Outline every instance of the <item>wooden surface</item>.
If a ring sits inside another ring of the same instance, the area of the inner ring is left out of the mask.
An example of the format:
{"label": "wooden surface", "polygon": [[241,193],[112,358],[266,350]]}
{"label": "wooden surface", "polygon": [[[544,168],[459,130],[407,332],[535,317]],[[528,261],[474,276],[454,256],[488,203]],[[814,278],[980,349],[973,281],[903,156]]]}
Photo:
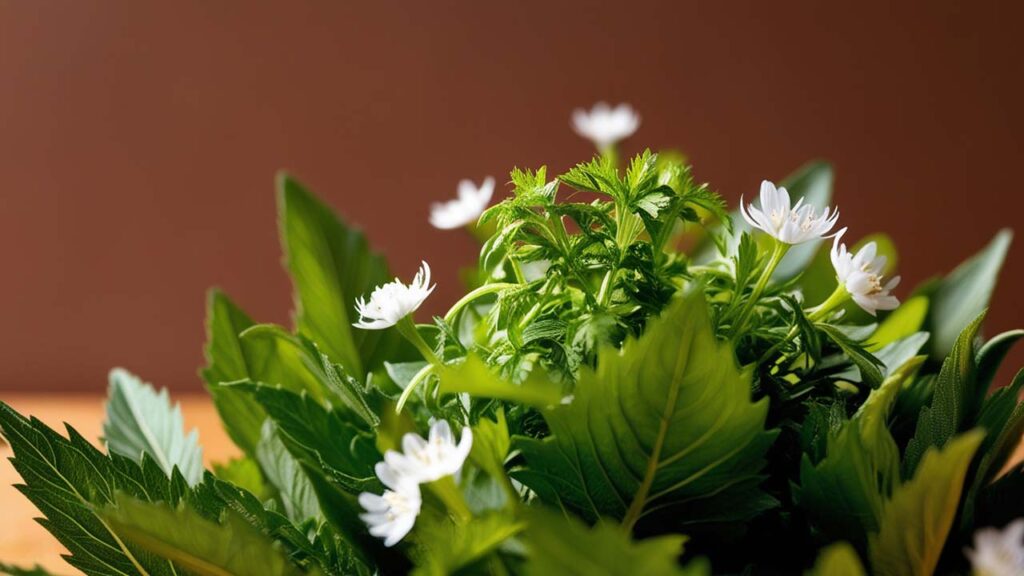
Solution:
{"label": "wooden surface", "polygon": [[[58,574],[76,573],[60,556],[64,549],[33,519],[39,515],[33,505],[11,486],[21,481],[15,470],[6,460],[12,453],[7,445],[0,448],[0,509],[4,517],[0,525],[0,561],[21,565],[39,564]],[[71,396],[35,395],[6,397],[2,399],[20,412],[38,417],[50,426],[63,432],[62,422],[68,422],[87,438],[96,439],[100,437],[103,418],[103,398],[95,396]],[[206,463],[223,461],[239,453],[221,427],[213,406],[204,395],[179,397],[187,428],[198,428]],[[1024,458],[1024,444],[1017,451],[1015,462]]]}
{"label": "wooden surface", "polygon": [[[11,486],[22,481],[7,459],[11,456],[10,447],[5,445],[0,448],[0,509],[4,517],[0,523],[0,561],[17,565],[39,564],[58,574],[73,574],[78,573],[62,559],[63,547],[33,519],[40,515],[33,505],[19,492]],[[100,436],[104,417],[103,398],[98,396],[35,395],[17,396],[6,395],[1,399],[23,414],[35,416],[53,428],[64,434],[63,422],[70,424],[85,437],[96,441]],[[207,397],[197,395],[176,398],[181,404],[187,429],[198,428],[206,464],[225,460],[239,453],[221,427],[215,411]]]}

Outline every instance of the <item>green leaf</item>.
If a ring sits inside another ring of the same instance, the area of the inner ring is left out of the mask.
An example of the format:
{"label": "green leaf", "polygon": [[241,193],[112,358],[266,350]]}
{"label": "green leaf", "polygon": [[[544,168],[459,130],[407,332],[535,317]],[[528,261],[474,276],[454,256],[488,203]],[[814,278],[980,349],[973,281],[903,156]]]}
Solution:
{"label": "green leaf", "polygon": [[295,289],[296,322],[298,329],[317,343],[330,358],[361,379],[368,373],[382,366],[385,359],[392,362],[406,359],[408,347],[396,330],[353,330],[355,300],[392,279],[385,260],[370,250],[363,234],[347,226],[333,212],[290,176],[282,173],[278,177],[280,229],[287,267]]}
{"label": "green leaf", "polygon": [[291,564],[282,550],[269,539],[252,528],[243,519],[228,513],[221,524],[210,522],[187,507],[171,508],[164,504],[147,503],[120,495],[114,504],[104,509],[102,515],[111,526],[130,541],[154,554],[171,560],[177,565],[198,576],[260,575],[271,576],[286,576],[299,575],[304,573]]}
{"label": "green leaf", "polygon": [[677,563],[687,537],[679,535],[666,535],[634,542],[618,526],[602,521],[591,529],[575,519],[537,508],[531,508],[528,512],[529,527],[522,535],[529,552],[524,572],[528,576],[547,576],[551,575],[572,576],[629,576],[641,574],[647,576],[710,576],[709,564],[704,559],[693,562],[684,568]]}
{"label": "green leaf", "polygon": [[482,418],[473,428],[473,442],[469,458],[478,466],[494,478],[502,478],[506,476],[505,463],[511,447],[511,443],[504,410],[497,410],[496,420]]}
{"label": "green leaf", "polygon": [[13,450],[12,463],[25,484],[17,487],[46,517],[38,522],[71,552],[66,558],[71,565],[87,574],[113,574],[171,576],[176,572],[170,563],[122,539],[105,520],[96,514],[96,509],[113,502],[115,491],[121,491],[141,499],[177,503],[189,489],[183,477],[176,471],[170,479],[148,455],[144,455],[141,465],[119,454],[104,455],[73,429],[67,428],[69,438],[63,437],[36,419],[28,420],[0,401],[0,429]]}
{"label": "green leaf", "polygon": [[838,542],[822,550],[812,570],[806,576],[867,576],[864,568],[854,548],[846,542]]}
{"label": "green leaf", "polygon": [[268,486],[264,482],[263,475],[257,462],[249,457],[233,458],[224,464],[213,464],[213,472],[216,477],[247,491],[260,498],[266,499],[271,496]]}
{"label": "green leaf", "polygon": [[976,430],[953,438],[942,449],[934,448],[927,450],[913,479],[896,489],[886,506],[880,524],[881,530],[869,538],[869,554],[872,571],[878,576],[928,576],[934,572],[947,536],[956,514],[966,472],[973,456],[984,436],[983,431]]}
{"label": "green leaf", "polygon": [[984,318],[983,312],[963,330],[942,367],[934,386],[934,392],[930,405],[922,408],[919,414],[914,435],[908,443],[904,453],[903,478],[910,478],[924,454],[931,447],[941,447],[967,424],[972,421],[979,404],[975,387],[975,365],[973,344]]}
{"label": "green leaf", "polygon": [[167,390],[162,388],[158,393],[149,383],[144,383],[136,376],[121,368],[115,368],[110,373],[106,410],[107,418],[103,425],[105,440],[110,450],[139,462],[146,453],[170,476],[174,468],[179,469],[188,483],[193,486],[201,480],[203,473],[202,450],[198,443],[198,432],[194,429],[186,436],[180,405],[176,403],[172,408]]}
{"label": "green leaf", "polygon": [[300,465],[289,452],[280,438],[275,424],[269,419],[264,424],[260,443],[256,450],[256,457],[269,483],[277,489],[287,517],[297,524],[311,518],[316,518],[320,515],[318,501],[311,485]]}
{"label": "green leaf", "polygon": [[522,384],[516,384],[503,379],[488,367],[486,363],[477,356],[471,354],[461,363],[440,369],[440,377],[439,394],[467,393],[475,397],[494,398],[523,404],[536,407],[545,407],[559,404],[563,399],[562,387],[538,371],[531,373]]}
{"label": "green leaf", "polygon": [[868,347],[869,351],[876,351],[892,343],[917,333],[925,321],[928,312],[929,300],[924,296],[915,296],[903,302],[882,321],[870,338]]}
{"label": "green leaf", "polygon": [[518,437],[516,443],[527,464],[513,474],[548,503],[574,510],[591,521],[603,516],[622,520],[628,528],[648,512],[663,511],[684,524],[696,525],[748,519],[775,504],[758,489],[766,451],[776,434],[765,430],[768,401],[750,402],[750,375],[738,370],[730,347],[716,339],[703,294],[696,291],[672,303],[661,317],[650,321],[642,338],[625,342],[622,351],[606,347],[600,355],[597,369],[582,368],[572,402],[543,412],[552,434],[543,440]]}
{"label": "green leaf", "polygon": [[819,323],[814,326],[826,334],[832,341],[836,343],[859,370],[863,381],[873,387],[877,386],[882,382],[883,376],[881,369],[882,362],[838,328],[828,324]]}
{"label": "green leaf", "polygon": [[1018,329],[1001,333],[988,341],[980,348],[977,357],[977,363],[976,388],[981,393],[987,391],[993,382],[998,370],[1009,351],[1016,342],[1024,336],[1024,330]]}
{"label": "green leaf", "polygon": [[465,524],[457,524],[449,521],[437,522],[429,522],[429,517],[420,516],[415,533],[417,542],[421,550],[417,562],[418,566],[412,573],[418,576],[447,576],[481,561],[507,540],[521,531],[524,527],[524,523],[516,520],[509,512],[491,512],[481,516],[475,517]]}
{"label": "green leaf", "polygon": [[886,426],[886,421],[903,383],[915,373],[925,358],[920,357],[895,370],[868,398],[851,420],[843,424],[839,431],[828,435],[826,457],[814,464],[806,453],[802,459],[800,470],[800,487],[794,494],[816,527],[832,539],[845,539],[863,548],[867,542],[867,534],[878,530],[884,504],[899,479],[899,448]]}
{"label": "green leaf", "polygon": [[235,385],[251,394],[265,409],[276,425],[282,441],[292,455],[303,464],[325,472],[327,477],[352,495],[365,490],[377,490],[380,486],[372,468],[382,457],[375,447],[373,435],[354,425],[346,413],[322,404],[307,394],[267,385],[244,382]]}
{"label": "green leaf", "polygon": [[1012,231],[1003,228],[983,250],[959,266],[936,286],[931,297],[931,307],[928,318],[928,329],[933,335],[931,342],[931,356],[938,361],[950,353],[960,333],[987,307],[1012,238]]}
{"label": "green leaf", "polygon": [[206,322],[207,342],[205,349],[207,365],[201,372],[224,427],[232,441],[246,454],[253,455],[260,438],[260,430],[266,415],[262,408],[248,395],[238,390],[220,386],[220,384],[251,378],[247,352],[240,342],[239,335],[245,330],[254,325],[253,321],[224,294],[216,289],[208,293]]}

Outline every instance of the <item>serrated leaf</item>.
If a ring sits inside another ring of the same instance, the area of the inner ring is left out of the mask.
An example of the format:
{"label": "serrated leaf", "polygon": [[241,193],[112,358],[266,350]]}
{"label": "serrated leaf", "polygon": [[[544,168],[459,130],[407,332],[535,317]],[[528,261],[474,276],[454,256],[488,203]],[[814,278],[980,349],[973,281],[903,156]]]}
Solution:
{"label": "serrated leaf", "polygon": [[281,173],[278,177],[280,232],[287,267],[295,289],[296,323],[299,331],[310,337],[330,358],[361,379],[368,373],[382,366],[384,361],[398,361],[409,355],[408,346],[397,330],[357,330],[353,328],[355,300],[392,279],[385,260],[370,250],[363,234],[347,226],[329,208],[289,175]]}
{"label": "serrated leaf", "polygon": [[268,419],[264,424],[260,443],[256,450],[256,457],[269,483],[277,489],[287,517],[296,523],[301,523],[306,520],[320,516],[319,505],[314,491],[299,463],[294,458],[284,445],[272,420]]}
{"label": "serrated leaf", "polygon": [[382,458],[375,447],[373,436],[351,422],[345,413],[323,404],[306,394],[267,385],[244,382],[235,385],[251,394],[265,409],[278,428],[281,438],[290,453],[303,464],[324,472],[327,478],[353,495],[365,490],[377,490],[381,487],[372,468]]}
{"label": "serrated leaf", "polygon": [[297,576],[305,573],[292,565],[279,547],[235,515],[228,514],[219,525],[205,519],[187,507],[171,508],[164,504],[149,503],[119,495],[114,503],[103,510],[102,516],[119,533],[135,544],[157,555],[171,560],[177,565],[198,576],[227,576],[231,575],[268,576]]}
{"label": "serrated leaf", "polygon": [[964,329],[943,365],[934,385],[934,391],[930,405],[922,408],[918,417],[914,435],[907,444],[904,455],[903,477],[910,478],[924,454],[931,447],[941,447],[973,419],[978,405],[976,401],[975,380],[974,342],[984,317],[984,312]]}
{"label": "serrated leaf", "polygon": [[0,401],[0,430],[14,452],[13,464],[25,484],[17,487],[45,516],[39,523],[71,552],[66,558],[69,564],[87,574],[107,574],[171,576],[176,572],[169,562],[123,540],[96,512],[97,508],[113,503],[115,492],[121,491],[141,499],[177,503],[190,489],[179,472],[169,478],[147,454],[140,465],[125,456],[102,454],[72,428],[67,428],[68,438],[63,437],[36,419],[28,420]]}
{"label": "serrated leaf", "polygon": [[710,576],[710,567],[705,560],[697,560],[684,567],[677,562],[687,538],[680,535],[666,535],[634,542],[618,526],[602,521],[591,529],[575,519],[538,508],[530,508],[528,515],[529,527],[522,535],[529,553],[523,572],[528,576],[630,576],[642,574],[646,576]]}
{"label": "serrated leaf", "polygon": [[931,357],[939,361],[950,353],[960,333],[987,307],[1012,238],[1012,231],[1003,228],[984,249],[960,265],[936,286],[931,296],[931,304],[928,317],[928,330],[932,333],[931,348]]}
{"label": "serrated leaf", "polygon": [[869,538],[869,554],[872,571],[878,576],[928,576],[933,574],[957,511],[966,472],[973,456],[984,436],[982,431],[975,430],[952,439],[942,448],[931,448],[925,454],[913,478],[895,490],[891,499],[887,503],[880,522],[881,530]]}
{"label": "serrated leaf", "polygon": [[718,498],[731,503],[727,511],[731,519],[751,518],[773,504],[758,489],[766,450],[776,434],[765,430],[767,399],[750,402],[750,374],[739,371],[730,347],[716,339],[703,294],[696,291],[672,303],[661,317],[650,321],[642,338],[625,342],[622,351],[607,347],[599,357],[597,370],[582,368],[571,403],[543,411],[552,435],[543,440],[518,437],[516,443],[527,463],[513,474],[548,503],[572,509],[591,521],[601,517],[621,519],[628,528],[651,511],[662,510],[691,525],[721,521],[722,508],[704,509],[704,504]]}
{"label": "serrated leaf", "polygon": [[24,568],[0,562],[0,575],[7,576],[53,576],[51,572],[48,571],[41,566],[37,565],[31,568]]}
{"label": "serrated leaf", "polygon": [[232,459],[224,463],[213,463],[213,474],[220,479],[247,491],[259,498],[267,498],[272,495],[264,481],[262,473],[258,464],[255,460],[246,456]]}
{"label": "serrated leaf", "polygon": [[202,449],[198,443],[198,432],[194,429],[186,435],[180,405],[176,404],[172,407],[167,390],[162,388],[158,393],[149,383],[144,383],[136,376],[121,368],[115,368],[110,372],[106,416],[103,426],[105,440],[110,450],[140,463],[144,454],[148,454],[169,477],[176,467],[190,485],[195,485],[201,480],[203,473]]}

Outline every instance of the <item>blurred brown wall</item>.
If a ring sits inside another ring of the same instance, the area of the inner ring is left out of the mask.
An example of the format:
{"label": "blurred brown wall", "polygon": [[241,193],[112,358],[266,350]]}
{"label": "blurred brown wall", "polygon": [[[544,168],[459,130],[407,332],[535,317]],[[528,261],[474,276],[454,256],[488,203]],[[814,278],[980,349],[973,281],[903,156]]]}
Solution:
{"label": "blurred brown wall", "polygon": [[[107,368],[121,364],[175,390],[199,388],[205,289],[219,284],[260,320],[287,323],[290,297],[276,236],[272,174],[281,167],[289,169],[364,229],[404,276],[424,257],[434,265],[439,288],[431,303],[437,312],[458,297],[457,266],[475,257],[476,247],[465,234],[435,231],[426,224],[428,202],[450,196],[461,177],[505,176],[512,165],[564,169],[592,152],[567,126],[570,109],[602,99],[632,102],[643,114],[643,125],[626,149],[681,147],[689,153],[699,175],[732,200],[755,191],[761,178],[779,178],[810,158],[833,160],[843,221],[854,238],[876,231],[889,231],[901,249],[905,287],[948,269],[984,244],[999,227],[1018,225],[1024,204],[1018,173],[1024,165],[1024,52],[1021,2],[700,3],[294,2],[0,1],[0,240],[3,280],[0,284],[0,390],[103,389]],[[988,332],[1024,325],[1024,313],[1014,297],[1024,289],[1024,242],[1010,254]]]}

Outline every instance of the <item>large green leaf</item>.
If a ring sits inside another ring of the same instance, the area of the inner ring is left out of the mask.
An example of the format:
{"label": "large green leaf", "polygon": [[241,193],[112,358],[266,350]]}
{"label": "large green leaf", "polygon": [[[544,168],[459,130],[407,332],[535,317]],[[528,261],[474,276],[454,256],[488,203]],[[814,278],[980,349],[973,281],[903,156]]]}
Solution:
{"label": "large green leaf", "polygon": [[[418,546],[417,569],[412,573],[416,576],[444,576],[457,573],[463,568],[483,564],[485,558],[497,548],[524,528],[525,524],[508,511],[492,511],[471,519],[465,523],[454,523],[447,519],[437,519],[424,514],[418,518],[415,537]],[[494,573],[482,570],[468,573]]]}
{"label": "large green leaf", "polygon": [[750,375],[739,370],[728,345],[716,340],[702,293],[695,291],[671,304],[662,317],[651,321],[641,339],[626,341],[622,351],[607,347],[600,355],[597,369],[583,368],[571,402],[543,412],[553,434],[544,440],[519,438],[517,444],[527,464],[514,474],[545,501],[571,509],[592,520],[602,516],[621,519],[629,528],[649,512],[664,511],[682,524],[697,525],[748,519],[776,503],[759,490],[765,453],[776,434],[765,430],[768,400],[750,401]]}
{"label": "large green leaf", "polygon": [[903,472],[904,479],[911,476],[926,451],[932,447],[941,447],[958,432],[971,425],[980,404],[976,387],[974,349],[974,342],[985,314],[981,314],[965,327],[942,366],[934,387],[934,393],[930,405],[922,408],[919,414],[914,435],[908,443],[904,453]]}
{"label": "large green leaf", "polygon": [[942,449],[931,448],[925,454],[913,478],[895,490],[882,515],[879,532],[870,536],[869,550],[870,564],[875,576],[929,576],[933,574],[957,511],[966,473],[973,456],[984,436],[983,431],[975,430],[951,439]]}
{"label": "large green leaf", "polygon": [[172,408],[167,390],[163,388],[158,392],[150,385],[124,369],[116,368],[110,372],[108,396],[106,407],[107,416],[103,426],[106,443],[111,451],[141,462],[143,455],[147,454],[170,476],[174,468],[178,468],[188,483],[193,486],[201,480],[203,473],[202,450],[198,443],[198,433],[195,429],[186,435],[180,405],[175,404]]}
{"label": "large green leaf", "polygon": [[188,507],[171,508],[164,504],[154,504],[120,496],[114,504],[104,509],[102,516],[120,534],[133,543],[157,555],[171,560],[178,566],[197,576],[297,576],[304,573],[289,562],[288,557],[274,542],[252,528],[237,515],[227,514],[220,524],[206,520]]}
{"label": "large green leaf", "polygon": [[559,404],[564,398],[561,384],[553,381],[544,374],[542,370],[533,370],[522,383],[517,384],[504,379],[488,367],[486,363],[474,354],[470,354],[461,364],[443,367],[440,371],[439,393],[446,394],[465,393],[475,397],[494,398],[542,408]]}
{"label": "large green leaf", "polygon": [[528,513],[529,525],[523,536],[528,552],[528,559],[524,568],[526,576],[630,576],[634,575],[657,576],[710,576],[710,567],[705,560],[694,561],[684,568],[677,563],[687,537],[679,535],[667,535],[635,542],[617,526],[603,521],[590,528],[575,519],[534,507]]}
{"label": "large green leaf", "polygon": [[932,333],[931,346],[932,359],[940,360],[950,353],[960,333],[987,307],[1012,238],[1012,231],[1005,229],[1000,231],[982,251],[963,263],[935,286],[928,317],[928,329]]}
{"label": "large green leaf", "polygon": [[353,328],[355,299],[368,293],[375,287],[392,280],[384,258],[371,252],[363,234],[347,226],[333,212],[290,176],[281,173],[277,180],[279,198],[280,230],[287,267],[295,289],[296,322],[299,330],[316,342],[332,361],[339,363],[350,373],[362,379],[367,373],[381,367],[384,361],[394,362],[405,359],[407,345],[396,329],[380,330],[358,330]]}
{"label": "large green leaf", "polygon": [[28,420],[0,401],[0,429],[14,452],[13,464],[25,484],[16,487],[46,516],[39,522],[71,552],[66,558],[71,565],[87,574],[171,576],[177,573],[171,563],[121,538],[105,519],[96,514],[96,509],[112,503],[116,492],[123,492],[139,499],[177,503],[190,489],[181,474],[175,471],[170,479],[148,455],[143,456],[141,465],[119,454],[104,455],[70,427],[66,430],[70,438],[65,438],[36,419]]}
{"label": "large green leaf", "polygon": [[986,342],[980,349],[977,356],[977,390],[982,394],[986,393],[994,380],[997,372],[1006,356],[1014,344],[1024,336],[1024,330],[1018,329],[1001,333]]}
{"label": "large green leaf", "polygon": [[260,439],[261,426],[266,417],[265,411],[248,395],[238,390],[225,387],[220,384],[246,379],[251,376],[248,355],[240,340],[239,335],[254,324],[251,318],[219,290],[211,290],[208,295],[206,320],[207,342],[205,349],[207,365],[201,372],[223,425],[233,442],[247,454],[253,456]]}

